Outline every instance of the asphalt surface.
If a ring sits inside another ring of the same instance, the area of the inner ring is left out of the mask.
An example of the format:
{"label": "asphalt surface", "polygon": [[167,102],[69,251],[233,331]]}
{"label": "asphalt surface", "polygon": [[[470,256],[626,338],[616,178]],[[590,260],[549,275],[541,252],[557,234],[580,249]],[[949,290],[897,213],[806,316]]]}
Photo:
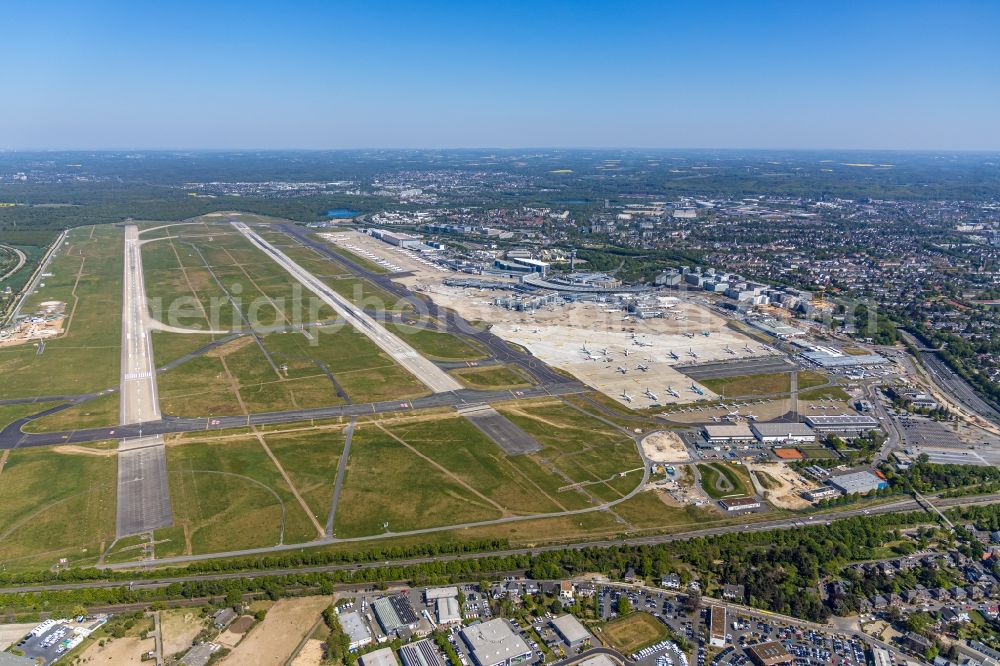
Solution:
{"label": "asphalt surface", "polygon": [[372,271],[342,255],[335,253],[324,243],[310,237],[310,230],[301,227],[285,224],[274,227],[333,262],[344,266],[356,274],[365,278],[385,291],[414,305],[418,311],[426,313],[440,322],[447,332],[467,337],[479,343],[498,362],[517,366],[538,384],[557,384],[571,380],[567,376],[559,373],[523,349],[504,340],[486,330],[475,327],[453,311],[440,307],[430,299],[414,293],[402,285],[392,280],[390,275]]}
{"label": "asphalt surface", "polygon": [[230,223],[256,246],[303,285],[318,296],[350,324],[367,337],[432,391],[436,393],[458,390],[461,386],[459,382],[421,355],[409,345],[373,319],[361,309],[337,293],[322,281],[304,269],[242,222]]}
{"label": "asphalt surface", "polygon": [[116,536],[120,538],[168,526],[173,522],[166,467],[165,447],[162,433],[141,434],[143,421],[161,422],[152,344],[147,320],[148,316],[138,229],[135,225],[126,225],[125,230],[122,333],[121,346],[120,420],[124,424],[138,424],[140,435],[137,439],[121,438],[119,446],[116,515]]}
{"label": "asphalt surface", "polygon": [[674,368],[680,372],[695,380],[713,379],[747,375],[768,374],[789,372],[799,367],[782,357],[771,356],[773,357],[750,358],[726,361],[719,361],[690,365],[675,365]]}
{"label": "asphalt surface", "polygon": [[481,432],[503,449],[509,455],[518,455],[541,450],[542,446],[536,439],[509,419],[488,405],[475,405],[459,409],[460,414]]}
{"label": "asphalt surface", "polygon": [[85,443],[118,438],[133,438],[145,435],[217,430],[342,417],[362,416],[436,407],[457,406],[501,400],[510,400],[584,393],[591,390],[581,383],[564,380],[556,384],[526,388],[514,391],[464,389],[412,399],[353,404],[236,416],[186,418],[166,417],[160,421],[138,424],[42,433],[25,433],[20,430],[23,419],[5,428],[0,434],[0,450],[5,449]]}

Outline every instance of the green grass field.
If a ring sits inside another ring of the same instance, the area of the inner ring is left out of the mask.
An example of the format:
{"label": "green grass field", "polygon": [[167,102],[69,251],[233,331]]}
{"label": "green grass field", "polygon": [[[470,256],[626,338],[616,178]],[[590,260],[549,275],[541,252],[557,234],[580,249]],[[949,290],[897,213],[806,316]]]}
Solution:
{"label": "green grass field", "polygon": [[483,389],[506,389],[523,388],[531,386],[532,382],[514,367],[506,366],[489,366],[483,367],[460,368],[450,371],[456,378],[470,388]]}
{"label": "green grass field", "polygon": [[324,430],[310,433],[272,434],[266,436],[266,441],[319,522],[324,525],[330,508],[338,464],[344,448],[344,436],[343,431]]}
{"label": "green grass field", "polygon": [[[558,492],[560,487],[575,483],[586,483],[585,493],[601,501],[620,499],[639,483],[643,464],[633,441],[621,432],[598,420],[566,405],[551,403],[521,403],[498,407],[500,411],[544,445],[540,452],[514,458],[514,462],[524,473],[535,474],[540,470],[552,469],[557,474],[547,474],[541,478],[533,477],[551,496],[554,492],[561,503],[591,505],[587,496],[575,491]],[[619,473],[637,469],[641,471],[619,478]]]}
{"label": "green grass field", "polygon": [[456,415],[449,417],[392,428],[392,432],[415,448],[457,475],[469,485],[495,501],[508,511],[521,514],[555,512],[560,510],[555,500],[541,491],[498,446],[484,435],[467,420]]}
{"label": "green grass field", "polygon": [[664,624],[648,613],[642,612],[634,612],[629,615],[607,623],[600,628],[600,632],[610,645],[625,654],[630,655],[646,647],[667,639],[669,634]]}
{"label": "green grass field", "polygon": [[477,521],[500,517],[500,511],[471,492],[459,482],[419,456],[376,427],[360,424],[354,435],[345,481],[335,522],[335,534],[341,538],[385,533],[384,522],[390,531],[400,531]]}
{"label": "green grass field", "polygon": [[99,555],[101,543],[114,540],[117,461],[115,455],[102,455],[103,450],[96,446],[91,448],[95,454],[61,452],[47,448],[16,449],[11,451],[0,475],[0,564],[8,571],[53,566],[63,556],[73,565],[94,564]]}
{"label": "green grass field", "polygon": [[0,405],[0,429],[19,419],[45,410],[60,403],[52,402],[44,402],[42,403],[34,403],[7,405]]}
{"label": "green grass field", "polygon": [[28,314],[36,311],[39,303],[54,300],[65,302],[67,317],[64,323],[64,335],[46,342],[44,352],[39,355],[31,343],[0,348],[0,376],[5,377],[0,389],[0,398],[80,393],[100,390],[118,384],[120,352],[122,256],[123,246],[121,230],[110,226],[76,228],[70,232],[67,241],[50,265],[48,272],[52,273],[28,300],[22,312]]}
{"label": "green grass field", "polygon": [[386,328],[394,333],[420,353],[434,360],[449,361],[471,361],[483,359],[487,356],[486,352],[476,343],[453,334],[404,324],[395,324],[390,322],[386,324]]}
{"label": "green grass field", "polygon": [[30,422],[22,429],[26,432],[46,432],[70,430],[84,428],[113,426],[119,424],[120,400],[120,393],[112,392]]}
{"label": "green grass field", "polygon": [[256,438],[167,446],[167,466],[176,527],[185,528],[190,536],[191,553],[200,553],[278,544],[281,535],[282,505],[284,509],[284,543],[293,543],[312,540],[316,532],[277,469]]}
{"label": "green grass field", "polygon": [[727,497],[752,495],[752,485],[743,468],[738,468],[726,462],[697,464],[697,467],[701,475],[701,484],[706,493],[714,499],[721,499]]}
{"label": "green grass field", "polygon": [[[704,380],[700,382],[708,389],[725,397],[751,397],[787,393],[791,390],[790,373],[775,373],[771,374],[744,375]],[[827,383],[829,379],[824,375],[817,372],[804,370],[798,373],[798,387],[800,391]]]}

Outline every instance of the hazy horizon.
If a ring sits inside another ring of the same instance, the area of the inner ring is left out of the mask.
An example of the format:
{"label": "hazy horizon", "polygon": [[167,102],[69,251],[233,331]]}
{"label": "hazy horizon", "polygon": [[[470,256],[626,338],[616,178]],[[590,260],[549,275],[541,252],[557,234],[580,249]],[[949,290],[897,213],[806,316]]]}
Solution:
{"label": "hazy horizon", "polygon": [[992,33],[1000,21],[1000,4],[972,1],[949,3],[891,1],[863,4],[771,2],[744,4],[579,3],[555,2],[527,6],[445,3],[345,6],[309,2],[290,8],[263,2],[139,6],[119,1],[87,7],[68,2],[6,7],[9,31],[0,47],[5,102],[0,108],[0,150],[182,151],[483,149],[748,150],[893,150],[931,152],[1000,150],[999,42]]}

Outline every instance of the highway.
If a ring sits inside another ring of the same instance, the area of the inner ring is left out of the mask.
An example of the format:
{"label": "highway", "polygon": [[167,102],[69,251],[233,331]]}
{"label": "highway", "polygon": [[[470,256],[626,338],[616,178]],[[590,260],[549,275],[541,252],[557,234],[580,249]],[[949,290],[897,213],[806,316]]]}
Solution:
{"label": "highway", "polygon": [[137,436],[119,439],[116,532],[118,538],[169,526],[172,522],[172,511],[167,480],[164,440],[161,433],[142,434],[142,422],[161,422],[152,346],[149,329],[141,254],[136,225],[126,225],[125,232],[122,333],[121,346],[120,423],[135,424],[138,430]]}
{"label": "highway", "polygon": [[[307,573],[317,573],[378,568],[388,565],[401,566],[498,556],[531,555],[544,552],[612,547],[622,545],[654,545],[732,532],[749,531],[758,532],[779,529],[791,529],[864,515],[873,515],[922,509],[918,503],[910,498],[877,506],[814,515],[812,519],[798,517],[784,518],[741,525],[728,525],[634,538],[594,540],[578,543],[516,548],[480,553],[470,553],[369,562],[291,567],[221,573],[173,575],[134,581],[134,588],[156,588],[178,583],[258,577],[284,576]],[[105,565],[99,568],[107,570],[132,570],[185,563],[202,560],[272,554],[280,552],[301,551],[313,547],[327,545],[338,540],[324,539],[302,544],[291,544],[266,548],[163,559],[139,563],[131,562]],[[0,593],[22,593],[82,589],[123,587],[130,581],[108,580],[0,587]],[[1000,502],[1000,493],[987,495],[935,500],[936,506],[947,508]],[[340,542],[361,541],[399,536],[394,534],[339,540]],[[457,529],[453,526],[434,529]]]}
{"label": "highway", "polygon": [[994,427],[1000,426],[1000,412],[981,397],[970,384],[952,370],[936,351],[930,351],[922,350],[922,346],[914,336],[905,331],[900,332],[907,342],[918,349],[919,358],[926,368],[930,379],[938,388],[940,392],[950,397],[971,413]]}
{"label": "highway", "polygon": [[359,308],[336,292],[323,282],[300,266],[283,253],[261,237],[244,223],[233,221],[232,225],[257,247],[308,289],[314,293],[349,323],[366,336],[435,393],[454,391],[463,388],[458,381],[439,368]]}

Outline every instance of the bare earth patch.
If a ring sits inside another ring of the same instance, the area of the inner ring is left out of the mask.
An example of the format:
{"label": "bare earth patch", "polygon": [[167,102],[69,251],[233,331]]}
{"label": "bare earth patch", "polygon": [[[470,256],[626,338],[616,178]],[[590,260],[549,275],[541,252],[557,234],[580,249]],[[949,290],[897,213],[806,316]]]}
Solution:
{"label": "bare earth patch", "polygon": [[198,615],[188,610],[161,611],[161,630],[163,634],[163,649],[164,657],[169,657],[184,651],[191,646],[192,642],[204,625]]}
{"label": "bare earth patch", "polygon": [[310,631],[322,612],[332,601],[332,597],[322,596],[315,596],[280,600],[268,611],[264,620],[220,663],[224,666],[240,666],[251,663],[257,666],[279,666],[288,658],[306,634]]}
{"label": "bare earth patch", "polygon": [[779,508],[794,509],[800,509],[809,507],[810,503],[800,496],[803,491],[816,487],[816,484],[807,482],[792,469],[783,463],[765,463],[761,464],[746,464],[747,469],[754,475],[759,471],[764,473],[780,486],[778,488],[766,489],[763,483],[759,485],[766,499]]}
{"label": "bare earth patch", "polygon": [[641,441],[644,455],[653,462],[668,463],[675,463],[686,462],[690,460],[689,452],[680,438],[676,433],[668,431],[653,432]]}
{"label": "bare earth patch", "polygon": [[153,638],[142,640],[136,637],[124,637],[126,638],[108,640],[102,648],[99,643],[93,643],[81,656],[81,662],[85,663],[122,665],[129,664],[146,664],[140,659],[144,653],[155,649],[155,643]]}
{"label": "bare earth patch", "polygon": [[36,623],[31,623],[27,624],[0,624],[0,652],[18,641],[22,638],[32,629],[38,624]]}
{"label": "bare earth patch", "polygon": [[320,666],[324,657],[323,641],[315,639],[310,639],[303,647],[303,648],[291,663],[290,666]]}

